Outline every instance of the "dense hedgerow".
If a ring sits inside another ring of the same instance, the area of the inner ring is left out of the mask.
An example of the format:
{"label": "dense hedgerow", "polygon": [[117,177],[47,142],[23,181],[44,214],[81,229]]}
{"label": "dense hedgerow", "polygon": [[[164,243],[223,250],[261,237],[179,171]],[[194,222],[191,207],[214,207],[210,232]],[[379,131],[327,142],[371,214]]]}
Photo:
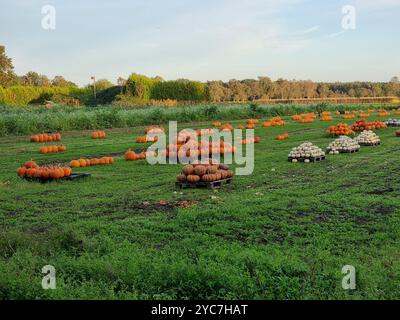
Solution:
{"label": "dense hedgerow", "polygon": [[184,80],[179,80],[175,81],[171,81],[159,82],[155,83],[152,89],[151,96],[152,99],[159,100],[171,99],[179,101],[208,101],[209,99],[207,92],[206,85],[200,82]]}
{"label": "dense hedgerow", "polygon": [[159,78],[150,78],[142,75],[132,74],[129,78],[126,85],[126,95],[134,97],[145,101],[152,100],[166,100],[168,99],[180,101],[194,101],[196,102],[209,100],[208,92],[206,84],[196,81],[185,80],[165,81]]}
{"label": "dense hedgerow", "polygon": [[[85,130],[111,128],[121,128],[165,123],[169,121],[188,122],[196,121],[235,120],[255,117],[259,118],[266,117],[290,115],[308,112],[314,112],[320,107],[313,105],[275,105],[271,106],[265,105],[194,105],[183,107],[168,108],[162,107],[150,107],[130,109],[126,109],[109,106],[97,107],[70,107],[56,106],[50,109],[43,107],[34,106],[17,108],[0,106],[0,136],[11,135],[25,135],[42,132],[48,132],[72,130]],[[357,110],[372,106],[348,105],[326,105],[323,110]]]}
{"label": "dense hedgerow", "polygon": [[2,88],[0,85],[0,104],[7,105],[17,106],[26,105],[34,102],[42,97],[49,99],[54,95],[68,95],[71,89],[67,87],[41,87],[19,86],[14,86],[6,88]]}

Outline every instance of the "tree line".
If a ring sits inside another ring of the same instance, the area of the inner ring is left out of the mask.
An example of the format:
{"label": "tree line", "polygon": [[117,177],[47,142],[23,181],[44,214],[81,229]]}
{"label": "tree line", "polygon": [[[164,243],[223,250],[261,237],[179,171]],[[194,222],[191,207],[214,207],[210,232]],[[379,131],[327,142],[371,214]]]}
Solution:
{"label": "tree line", "polygon": [[62,76],[57,76],[51,79],[44,75],[31,71],[21,76],[15,75],[12,59],[7,56],[4,46],[0,46],[0,87],[7,88],[18,86],[47,88],[48,87],[63,87],[74,88],[75,98],[80,99],[79,94],[87,100],[95,86],[98,93],[105,91],[104,96],[110,99],[125,97],[132,97],[142,100],[161,100],[170,99],[180,101],[242,102],[269,99],[297,99],[318,98],[365,97],[377,97],[400,96],[400,82],[398,77],[393,77],[389,82],[337,82],[333,83],[323,82],[314,82],[310,80],[295,80],[279,79],[275,81],[265,76],[252,79],[239,80],[233,79],[226,82],[218,81],[201,82],[182,79],[171,81],[166,81],[160,77],[151,78],[143,75],[133,74],[126,80],[120,77],[116,86],[105,78],[79,89],[73,82],[67,80]]}

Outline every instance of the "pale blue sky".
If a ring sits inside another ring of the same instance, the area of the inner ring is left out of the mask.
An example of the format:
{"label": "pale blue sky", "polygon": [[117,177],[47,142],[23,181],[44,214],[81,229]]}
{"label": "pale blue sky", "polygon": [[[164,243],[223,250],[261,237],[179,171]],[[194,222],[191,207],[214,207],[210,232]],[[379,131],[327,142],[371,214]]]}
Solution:
{"label": "pale blue sky", "polygon": [[[0,43],[6,45],[8,55],[13,58],[16,72],[20,74],[33,70],[50,76],[61,75],[81,85],[88,82],[92,74],[115,82],[118,76],[126,77],[133,72],[142,73],[151,76],[159,75],[166,79],[186,78],[204,81],[218,79],[222,80],[252,78],[262,75],[270,76],[274,80],[280,77],[291,79],[309,79],[317,81],[388,81],[392,76],[400,74],[400,0],[215,0],[45,0],[0,0]],[[41,29],[42,5],[51,4],[56,8],[56,30],[48,31]],[[343,5],[353,5],[356,9],[356,29],[345,31],[341,27]]]}

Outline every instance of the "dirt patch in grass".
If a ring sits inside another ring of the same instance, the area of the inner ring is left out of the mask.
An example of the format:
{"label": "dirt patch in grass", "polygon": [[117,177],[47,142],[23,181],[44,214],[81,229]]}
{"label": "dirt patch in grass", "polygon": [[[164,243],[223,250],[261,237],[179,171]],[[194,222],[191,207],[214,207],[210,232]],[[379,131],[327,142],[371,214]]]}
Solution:
{"label": "dirt patch in grass", "polygon": [[389,215],[393,213],[395,209],[394,207],[390,207],[386,206],[379,204],[381,205],[372,206],[370,210],[371,213],[376,214],[383,216],[385,216]]}
{"label": "dirt patch in grass", "polygon": [[160,200],[159,202],[144,202],[140,204],[135,205],[134,207],[135,209],[144,210],[168,211],[172,210],[176,208],[181,208],[183,209],[190,208],[196,205],[197,203],[196,201],[182,200],[172,201],[172,202],[164,200]]}
{"label": "dirt patch in grass", "polygon": [[146,215],[158,212],[167,213],[174,213],[178,208],[183,209],[190,208],[197,205],[197,201],[193,201],[189,200],[181,199],[174,201],[161,200],[154,202],[147,201],[139,202],[135,202],[129,199],[112,203],[108,206],[105,212],[97,216],[111,215],[116,211],[120,212],[124,212],[128,214],[123,216],[113,217],[113,219],[124,219],[128,217],[132,214],[139,215]]}
{"label": "dirt patch in grass", "polygon": [[322,213],[315,217],[314,222],[318,224],[321,223],[328,221],[330,218],[328,214],[324,213]]}
{"label": "dirt patch in grass", "polygon": [[390,188],[381,189],[375,190],[368,192],[367,193],[367,194],[372,195],[382,195],[386,193],[389,193],[394,192],[394,189],[390,187]]}

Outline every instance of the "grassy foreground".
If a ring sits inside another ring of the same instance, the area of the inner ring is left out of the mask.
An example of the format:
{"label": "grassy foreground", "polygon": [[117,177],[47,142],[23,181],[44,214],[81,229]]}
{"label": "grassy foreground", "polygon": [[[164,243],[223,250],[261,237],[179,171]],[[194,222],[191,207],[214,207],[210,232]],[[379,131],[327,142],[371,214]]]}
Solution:
{"label": "grassy foreground", "polygon": [[[330,123],[299,124],[289,121],[285,128],[256,128],[256,135],[261,136],[262,142],[255,146],[255,171],[251,176],[235,177],[233,186],[216,191],[202,190],[176,190],[173,183],[181,165],[150,166],[145,162],[125,162],[119,157],[114,165],[93,167],[77,170],[92,173],[92,178],[77,182],[52,183],[43,185],[23,181],[16,176],[15,169],[22,163],[32,158],[39,162],[61,162],[84,156],[122,152],[137,146],[135,138],[144,128],[109,130],[106,141],[92,141],[84,131],[64,132],[62,144],[68,147],[67,153],[38,155],[39,144],[30,144],[26,136],[0,138],[0,299],[68,299],[77,298],[100,299],[218,299],[366,299],[398,298],[400,294],[400,177],[399,162],[400,138],[395,138],[393,127],[378,131],[383,143],[378,147],[364,147],[356,154],[329,156],[325,162],[311,164],[293,164],[286,161],[288,151],[306,140],[325,148],[332,139],[324,136],[326,126],[344,121],[337,119]],[[55,266],[57,273],[57,290],[43,290],[41,286],[41,268],[49,264]],[[357,272],[357,289],[353,291],[342,290],[343,265],[353,265]],[[291,137],[284,141],[275,141],[274,136],[288,131]]]}

